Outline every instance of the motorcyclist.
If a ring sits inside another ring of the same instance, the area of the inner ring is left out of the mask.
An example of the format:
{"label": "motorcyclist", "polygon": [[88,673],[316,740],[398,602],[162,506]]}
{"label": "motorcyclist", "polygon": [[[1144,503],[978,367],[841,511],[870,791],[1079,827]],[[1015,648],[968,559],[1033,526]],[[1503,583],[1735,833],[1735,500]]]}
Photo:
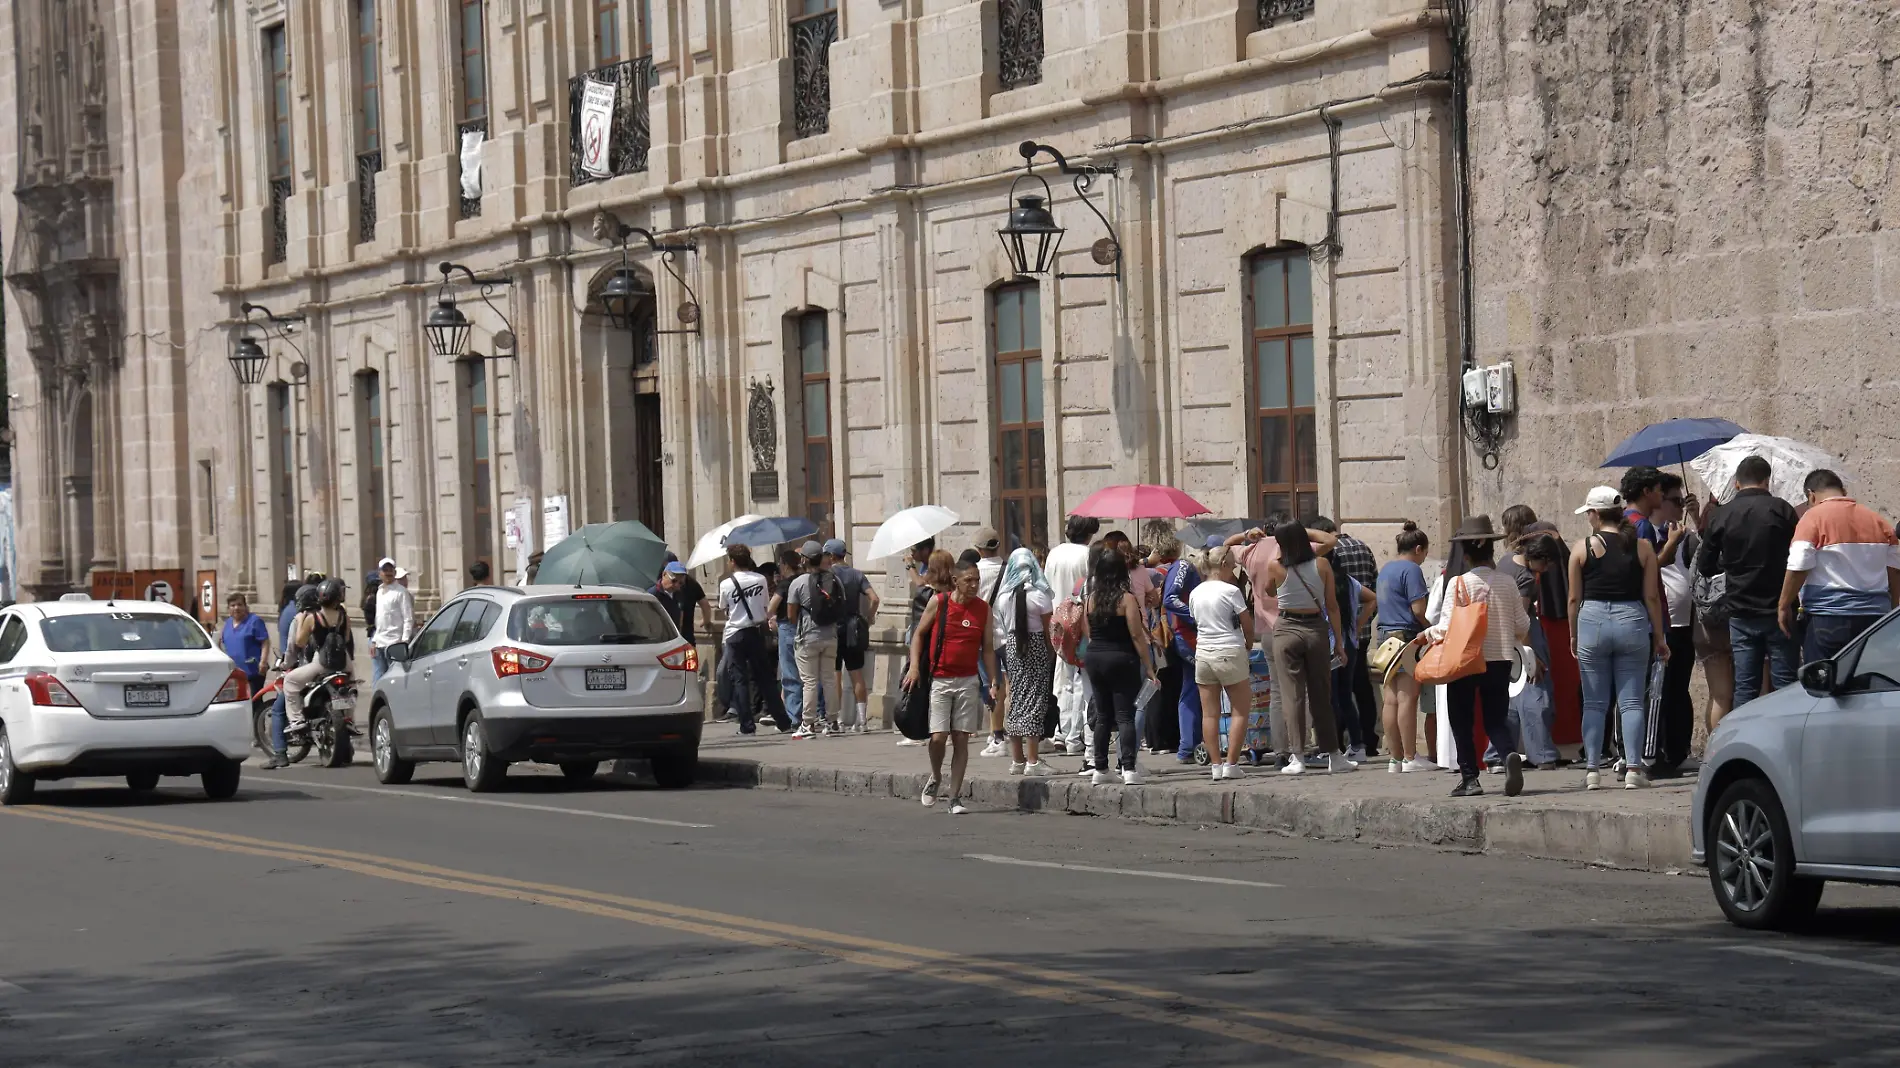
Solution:
{"label": "motorcyclist", "polygon": [[[344,604],[345,587],[341,580],[330,578],[318,585],[316,593],[317,604],[310,610],[300,612],[293,628],[291,645],[301,653],[302,663],[285,674],[283,687],[286,701],[287,734],[301,736],[309,730],[304,714],[306,690],[319,680],[335,671],[349,672],[353,670],[354,642],[352,622]],[[333,643],[339,645],[341,660],[326,667],[324,653]]]}
{"label": "motorcyclist", "polygon": [[322,576],[316,575],[317,580],[295,587],[289,618],[276,665],[280,676],[280,683],[271,712],[271,730],[272,754],[263,766],[263,770],[275,770],[289,767],[285,737],[288,727],[286,694],[291,689],[288,679],[290,673],[306,661],[303,646],[294,641],[299,622],[307,615],[319,609],[319,583]]}

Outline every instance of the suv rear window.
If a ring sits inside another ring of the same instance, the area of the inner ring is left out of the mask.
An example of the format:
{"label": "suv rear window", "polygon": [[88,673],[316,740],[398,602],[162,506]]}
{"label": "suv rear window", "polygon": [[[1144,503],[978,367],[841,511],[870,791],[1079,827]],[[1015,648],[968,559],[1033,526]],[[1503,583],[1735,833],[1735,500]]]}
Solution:
{"label": "suv rear window", "polygon": [[627,599],[565,599],[519,604],[512,609],[508,626],[509,639],[540,645],[567,646],[614,644],[651,644],[676,642],[681,640],[677,630],[662,608],[655,602]]}
{"label": "suv rear window", "polygon": [[167,613],[112,612],[55,616],[41,621],[42,634],[50,651],[59,652],[150,651],[210,649],[212,643],[205,631],[189,618]]}

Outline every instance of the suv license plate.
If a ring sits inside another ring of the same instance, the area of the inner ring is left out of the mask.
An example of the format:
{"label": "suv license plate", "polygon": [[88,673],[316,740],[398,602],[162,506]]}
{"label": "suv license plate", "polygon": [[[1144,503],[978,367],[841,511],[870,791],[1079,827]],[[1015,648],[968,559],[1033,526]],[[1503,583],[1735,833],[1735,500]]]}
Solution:
{"label": "suv license plate", "polygon": [[625,690],[627,686],[627,676],[625,668],[590,668],[586,670],[585,684],[588,691],[612,690]]}
{"label": "suv license plate", "polygon": [[154,707],[169,707],[169,685],[126,685],[124,691],[124,703],[129,708]]}

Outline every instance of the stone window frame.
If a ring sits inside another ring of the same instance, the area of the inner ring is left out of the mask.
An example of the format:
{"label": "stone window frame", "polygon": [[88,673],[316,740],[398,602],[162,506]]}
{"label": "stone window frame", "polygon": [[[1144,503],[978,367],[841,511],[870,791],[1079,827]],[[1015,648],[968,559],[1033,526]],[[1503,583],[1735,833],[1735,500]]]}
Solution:
{"label": "stone window frame", "polygon": [[[1314,328],[1314,273],[1308,246],[1285,242],[1252,251],[1243,258],[1243,331],[1247,341],[1245,364],[1250,498],[1248,508],[1264,519],[1279,511],[1302,520],[1319,514],[1321,503],[1318,420],[1319,358]],[[1257,290],[1261,266],[1270,263],[1281,265],[1279,301],[1284,313],[1282,322],[1262,324]],[[1269,478],[1271,435],[1266,424],[1269,419],[1284,419],[1285,477]],[[1284,356],[1278,403],[1269,404],[1263,391],[1268,385],[1262,356],[1277,348]],[[1304,309],[1295,309],[1295,272],[1286,267],[1298,263],[1306,276]],[[1300,404],[1299,344],[1303,340],[1307,351],[1306,400]],[[1295,310],[1303,310],[1305,322],[1296,321]],[[1302,460],[1310,464],[1310,471],[1302,471]]]}
{"label": "stone window frame", "polygon": [[[1048,356],[1042,342],[1041,285],[1033,280],[1017,280],[992,286],[987,294],[987,345],[990,355],[989,405],[991,424],[993,519],[1008,548],[1011,532],[1021,531],[1022,544],[1047,544],[1049,536],[1049,470],[1047,440],[1050,422],[1046,415],[1049,398],[1047,383]],[[1005,459],[1008,434],[1022,433],[1020,486],[1010,489]],[[1023,374],[1016,398],[1020,417],[1010,421],[1005,386],[1013,367]],[[1041,457],[1041,479],[1032,485],[1029,442],[1035,434]],[[1017,297],[1015,336],[1005,336],[1004,309],[1010,296]],[[1038,415],[1034,420],[1027,418],[1030,364],[1034,366]],[[1019,523],[1010,522],[1010,503],[1020,503]],[[1031,349],[1025,343],[1030,325],[1034,324],[1035,346]],[[1015,340],[1016,348],[1004,349],[1004,343]],[[1034,302],[1021,299],[1024,294],[1033,294]],[[1036,504],[1041,503],[1039,523]]]}
{"label": "stone window frame", "polygon": [[485,357],[475,355],[454,362],[456,407],[461,426],[459,436],[465,447],[461,452],[461,482],[469,490],[461,509],[466,525],[462,541],[465,548],[463,567],[479,559],[489,565],[491,574],[500,574],[495,568],[494,520],[495,476],[494,448],[495,376],[491,375]]}
{"label": "stone window frame", "polygon": [[[786,381],[799,383],[796,395],[787,397],[789,412],[797,412],[796,426],[788,417],[786,432],[788,446],[797,445],[798,470],[802,472],[798,496],[801,512],[819,526],[821,536],[831,537],[836,528],[838,505],[834,464],[836,453],[836,409],[831,396],[836,377],[829,310],[807,307],[788,316],[787,329],[788,343]],[[812,434],[812,397],[823,398],[822,433]],[[814,350],[821,357],[821,370],[811,371],[809,357]],[[815,350],[808,332],[816,328]]]}
{"label": "stone window frame", "polygon": [[277,567],[295,563],[298,552],[297,513],[296,407],[290,382],[280,380],[268,384],[264,395],[265,469],[267,484],[273,483],[268,499],[271,503],[271,541],[278,556]]}
{"label": "stone window frame", "polygon": [[[822,136],[831,132],[830,115],[832,109],[829,47],[844,38],[843,5],[839,0],[788,0],[786,7],[786,54],[790,61],[789,80],[790,105],[787,110],[792,128],[791,139],[796,140]],[[799,46],[801,30],[808,26],[817,25],[827,18],[831,23],[831,37],[822,50],[823,60],[810,78],[801,80],[799,66]],[[825,103],[822,116],[811,118],[801,128],[799,99],[806,81],[816,81],[818,74],[822,74]]]}
{"label": "stone window frame", "polygon": [[356,442],[360,517],[366,570],[389,553],[388,461],[387,404],[381,371],[369,366],[351,376],[351,392],[358,430]]}

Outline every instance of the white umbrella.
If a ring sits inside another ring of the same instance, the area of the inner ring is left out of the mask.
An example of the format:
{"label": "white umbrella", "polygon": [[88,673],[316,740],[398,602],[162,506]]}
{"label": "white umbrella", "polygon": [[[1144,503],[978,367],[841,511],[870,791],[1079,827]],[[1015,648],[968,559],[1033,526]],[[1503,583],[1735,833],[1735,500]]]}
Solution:
{"label": "white umbrella", "polygon": [[726,553],[725,539],[728,533],[737,526],[759,520],[765,517],[753,514],[747,514],[735,518],[724,523],[705,534],[697,543],[686,564],[689,569],[698,568],[722,559]]}
{"label": "white umbrella", "polygon": [[1820,468],[1839,469],[1830,453],[1818,447],[1790,438],[1751,434],[1742,434],[1690,461],[1689,465],[1709,489],[1719,503],[1727,503],[1734,495],[1733,479],[1741,460],[1752,455],[1764,458],[1771,466],[1770,492],[1793,505],[1805,504],[1803,483],[1808,473]]}
{"label": "white umbrella", "polygon": [[871,541],[869,549],[860,557],[866,561],[888,557],[930,538],[957,524],[960,520],[956,513],[944,507],[935,505],[925,505],[905,509],[891,516],[881,524]]}

